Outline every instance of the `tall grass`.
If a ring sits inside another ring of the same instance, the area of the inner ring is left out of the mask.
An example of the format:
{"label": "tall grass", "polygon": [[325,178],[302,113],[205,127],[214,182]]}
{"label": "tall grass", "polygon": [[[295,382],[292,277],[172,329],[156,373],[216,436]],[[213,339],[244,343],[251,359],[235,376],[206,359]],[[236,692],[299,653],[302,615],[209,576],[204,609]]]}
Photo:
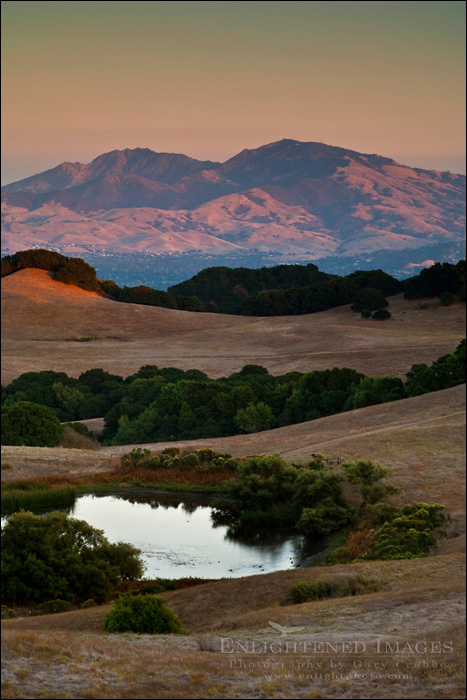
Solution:
{"label": "tall grass", "polygon": [[51,488],[47,483],[27,482],[13,482],[3,487],[1,495],[1,511],[2,515],[12,514],[20,509],[34,511],[47,510],[70,507],[74,505],[76,498],[76,489],[71,487]]}
{"label": "tall grass", "polygon": [[[326,578],[307,581],[297,581],[293,586],[291,590],[291,599],[294,604],[301,603],[328,598],[352,596],[375,592],[380,589],[380,584],[374,580],[369,580],[362,576],[358,575],[353,577],[341,578]],[[288,598],[286,603],[290,602]]]}

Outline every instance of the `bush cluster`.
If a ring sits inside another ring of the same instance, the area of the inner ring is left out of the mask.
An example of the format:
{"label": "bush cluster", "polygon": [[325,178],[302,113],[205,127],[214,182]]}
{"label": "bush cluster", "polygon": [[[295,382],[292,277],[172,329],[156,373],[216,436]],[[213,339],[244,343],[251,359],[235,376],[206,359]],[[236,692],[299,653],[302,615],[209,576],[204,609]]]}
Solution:
{"label": "bush cluster", "polygon": [[127,595],[120,596],[115,602],[114,606],[106,616],[104,624],[104,630],[110,633],[119,632],[132,632],[142,634],[181,634],[183,630],[178,616],[168,608],[160,597],[148,594],[131,596]]}
{"label": "bush cluster", "polygon": [[407,505],[400,509],[382,502],[366,510],[364,519],[357,530],[350,534],[345,545],[333,552],[329,561],[346,563],[352,561],[381,559],[386,560],[417,558],[426,556],[436,543],[435,533],[445,524],[444,506],[437,504],[429,505],[421,502]]}
{"label": "bush cluster", "polygon": [[59,599],[78,604],[90,598],[100,602],[105,601],[118,581],[137,579],[142,576],[143,570],[139,550],[127,543],[110,544],[101,531],[94,528],[84,521],[75,519],[57,511],[47,515],[35,515],[27,511],[20,511],[10,516],[1,533],[1,571],[2,601],[8,604],[32,604]]}
{"label": "bush cluster", "polygon": [[192,451],[182,451],[178,448],[174,447],[165,448],[160,454],[151,455],[149,450],[140,448],[136,448],[121,457],[121,464],[124,468],[133,467],[143,469],[178,469],[185,470],[192,469],[199,472],[204,472],[235,471],[240,461],[227,453],[218,453],[208,448]]}
{"label": "bush cluster", "polygon": [[359,575],[350,577],[317,579],[309,581],[299,581],[294,584],[291,591],[291,596],[293,603],[297,604],[315,600],[338,597],[344,597],[367,594],[379,590],[380,586],[376,581],[367,579]]}

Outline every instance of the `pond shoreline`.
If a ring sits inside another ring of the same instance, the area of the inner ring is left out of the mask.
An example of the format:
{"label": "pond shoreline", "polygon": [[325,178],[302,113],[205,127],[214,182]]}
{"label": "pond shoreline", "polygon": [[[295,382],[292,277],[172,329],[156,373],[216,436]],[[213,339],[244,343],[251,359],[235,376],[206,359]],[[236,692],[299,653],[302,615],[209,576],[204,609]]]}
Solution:
{"label": "pond shoreline", "polygon": [[218,492],[208,493],[210,492],[185,491],[181,490],[177,491],[173,491],[169,488],[167,489],[128,485],[129,486],[118,486],[114,487],[105,485],[107,486],[90,486],[76,487],[77,495],[124,495],[133,494],[141,496],[166,496],[185,499],[183,498],[197,499],[205,501],[213,501],[219,498],[226,498],[224,492]]}

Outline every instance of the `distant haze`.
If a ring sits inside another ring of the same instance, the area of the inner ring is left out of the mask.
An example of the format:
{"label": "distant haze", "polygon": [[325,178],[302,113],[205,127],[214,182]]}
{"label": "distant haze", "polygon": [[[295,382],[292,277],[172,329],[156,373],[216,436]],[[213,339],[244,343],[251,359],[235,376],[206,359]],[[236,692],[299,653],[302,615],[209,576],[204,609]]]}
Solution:
{"label": "distant haze", "polygon": [[252,148],[284,138],[322,142],[363,152],[383,154],[412,167],[465,172],[465,4],[461,2],[115,2],[14,2],[2,2],[2,182],[7,183],[41,172],[65,160],[87,162],[102,153],[117,149],[146,147],[158,152],[184,153],[196,159],[224,161],[243,148]]}

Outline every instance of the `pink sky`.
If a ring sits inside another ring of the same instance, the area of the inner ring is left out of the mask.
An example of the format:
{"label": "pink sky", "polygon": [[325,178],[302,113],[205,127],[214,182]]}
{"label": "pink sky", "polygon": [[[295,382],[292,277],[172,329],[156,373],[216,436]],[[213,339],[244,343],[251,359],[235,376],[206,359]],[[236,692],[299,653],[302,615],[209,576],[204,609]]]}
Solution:
{"label": "pink sky", "polygon": [[40,2],[2,2],[2,161],[3,184],[54,166],[63,161],[88,161],[101,153],[118,148],[147,147],[157,151],[182,152],[193,157],[224,160],[241,150],[284,138],[319,141],[360,151],[385,155],[412,166],[465,172],[465,86],[464,2]]}

